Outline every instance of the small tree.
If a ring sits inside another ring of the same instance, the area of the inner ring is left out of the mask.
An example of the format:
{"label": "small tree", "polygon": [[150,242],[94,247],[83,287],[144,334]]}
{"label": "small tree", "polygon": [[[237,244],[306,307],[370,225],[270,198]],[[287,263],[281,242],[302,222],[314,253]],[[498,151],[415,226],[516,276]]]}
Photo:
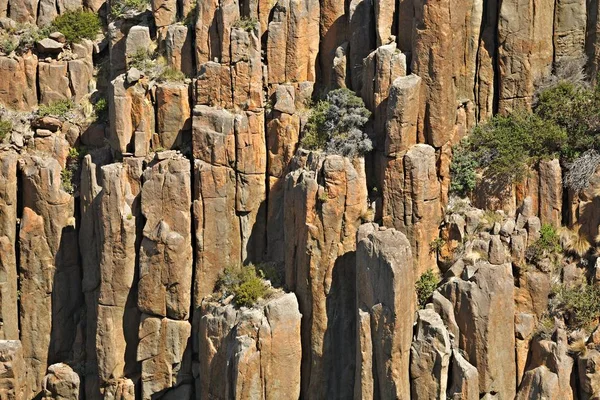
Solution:
{"label": "small tree", "polygon": [[94,12],[79,10],[69,10],[58,16],[52,23],[52,29],[59,31],[64,35],[67,41],[71,43],[80,41],[83,39],[95,39],[101,27],[101,23],[99,18]]}
{"label": "small tree", "polygon": [[305,128],[305,133],[301,143],[303,147],[312,150],[324,150],[330,154],[338,154],[349,157],[362,155],[372,150],[372,143],[363,130],[371,114],[369,110],[365,108],[363,100],[349,90],[344,88],[334,90],[328,93],[325,100],[319,101],[312,110]]}
{"label": "small tree", "polygon": [[424,308],[430,298],[437,287],[440,281],[434,272],[430,269],[423,273],[415,285],[419,307]]}

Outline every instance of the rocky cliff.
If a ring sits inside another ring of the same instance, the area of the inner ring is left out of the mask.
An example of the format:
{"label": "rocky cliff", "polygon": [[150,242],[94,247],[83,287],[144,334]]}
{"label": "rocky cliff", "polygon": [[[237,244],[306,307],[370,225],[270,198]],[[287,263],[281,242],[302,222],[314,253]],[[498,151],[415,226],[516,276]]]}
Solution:
{"label": "rocky cliff", "polygon": [[[0,398],[12,399],[398,399],[594,399],[600,397],[600,311],[583,313],[600,302],[598,249],[600,170],[593,169],[581,191],[565,187],[567,164],[552,156],[530,165],[524,180],[504,185],[481,176],[465,200],[452,194],[451,164],[461,140],[496,115],[532,111],[541,84],[557,74],[557,65],[581,64],[593,85],[600,68],[600,3],[596,0],[127,0],[0,0]],[[347,87],[371,116],[361,129],[373,150],[361,155],[311,149],[303,141],[315,124],[314,114],[326,92]],[[266,291],[248,304],[226,291],[226,270],[241,270],[257,265]],[[588,295],[586,302],[572,300],[578,291]]]}

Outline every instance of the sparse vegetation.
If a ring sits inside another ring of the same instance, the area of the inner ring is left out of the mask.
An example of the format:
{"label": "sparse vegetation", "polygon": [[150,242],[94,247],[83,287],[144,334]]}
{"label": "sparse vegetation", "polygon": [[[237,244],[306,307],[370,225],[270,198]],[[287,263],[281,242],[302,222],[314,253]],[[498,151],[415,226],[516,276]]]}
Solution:
{"label": "sparse vegetation", "polygon": [[59,100],[61,101],[54,102],[47,105],[40,105],[38,111],[38,115],[42,117],[44,116],[65,117],[68,112],[73,108],[74,104],[71,100]]}
{"label": "sparse vegetation", "polygon": [[174,68],[170,67],[164,67],[158,76],[157,80],[162,82],[169,81],[179,82],[184,81],[186,77],[185,76],[182,72]]}
{"label": "sparse vegetation", "polygon": [[66,162],[66,166],[61,172],[61,178],[62,186],[63,190],[70,194],[76,193],[75,192],[76,187],[75,178],[81,164],[81,160],[86,153],[85,149],[80,149],[73,147],[69,149],[69,151]]}
{"label": "sparse vegetation", "polygon": [[251,307],[256,303],[258,299],[266,296],[269,291],[265,282],[257,272],[256,266],[251,265],[239,267],[227,267],[220,275],[217,284],[217,289],[225,297],[233,294],[233,302],[239,307]]}
{"label": "sparse vegetation", "polygon": [[430,298],[437,287],[440,281],[439,279],[433,271],[430,269],[423,273],[415,285],[419,307],[424,308]]}
{"label": "sparse vegetation", "polygon": [[5,141],[8,138],[12,131],[13,126],[11,121],[4,120],[0,120],[0,143]]}
{"label": "sparse vegetation", "polygon": [[477,179],[476,171],[478,164],[473,154],[466,145],[469,142],[463,142],[453,148],[453,156],[452,163],[450,167],[451,179],[451,184],[450,191],[461,196],[466,196],[470,194],[475,187]]}
{"label": "sparse vegetation", "polygon": [[441,250],[446,243],[446,242],[443,238],[439,237],[435,239],[429,244],[430,252],[435,254],[438,255]]}
{"label": "sparse vegetation", "polygon": [[153,61],[151,51],[146,48],[139,48],[128,60],[128,68],[135,68],[143,72],[147,71],[155,66],[155,62]]}
{"label": "sparse vegetation", "polygon": [[328,93],[325,99],[316,103],[311,110],[301,143],[304,148],[311,150],[324,150],[330,154],[338,154],[349,157],[362,155],[372,150],[372,143],[365,133],[363,129],[371,114],[365,107],[363,101],[351,91],[347,89],[337,89]]}
{"label": "sparse vegetation", "polygon": [[107,102],[106,98],[100,98],[95,102],[93,106],[95,115],[98,120],[103,120],[107,118],[108,112],[108,102]]}
{"label": "sparse vegetation", "polygon": [[526,257],[530,262],[538,262],[548,255],[562,252],[562,248],[560,244],[560,238],[555,228],[550,224],[543,224],[540,230],[540,237],[532,244],[527,248]]}
{"label": "sparse vegetation", "polygon": [[101,22],[97,14],[91,11],[75,10],[71,10],[63,13],[56,18],[51,25],[52,29],[61,32],[69,43],[75,43],[85,39],[94,39],[100,30],[101,28]]}
{"label": "sparse vegetation", "polygon": [[111,15],[113,18],[117,18],[121,17],[128,12],[142,12],[146,10],[150,4],[150,0],[116,0],[111,3]]}
{"label": "sparse vegetation", "polygon": [[242,29],[248,32],[252,32],[256,27],[258,23],[258,19],[257,18],[247,17],[243,17],[241,18],[235,22],[234,26]]}
{"label": "sparse vegetation", "polygon": [[562,247],[570,254],[582,258],[589,252],[591,248],[591,244],[584,233],[581,229],[581,226],[577,225],[571,229],[563,228],[560,233],[560,240]]}
{"label": "sparse vegetation", "polygon": [[550,310],[552,315],[561,315],[570,329],[574,330],[582,328],[585,329],[590,329],[597,323],[600,316],[600,286],[585,283],[575,286],[559,285],[552,289],[554,296],[550,303]]}
{"label": "sparse vegetation", "polygon": [[537,115],[520,111],[507,116],[497,115],[488,122],[475,128],[467,143],[468,148],[472,153],[478,168],[483,169],[485,176],[498,183],[507,184],[522,181],[526,176],[528,167],[543,158],[550,158],[558,154],[567,139],[566,131],[551,121],[544,120]]}

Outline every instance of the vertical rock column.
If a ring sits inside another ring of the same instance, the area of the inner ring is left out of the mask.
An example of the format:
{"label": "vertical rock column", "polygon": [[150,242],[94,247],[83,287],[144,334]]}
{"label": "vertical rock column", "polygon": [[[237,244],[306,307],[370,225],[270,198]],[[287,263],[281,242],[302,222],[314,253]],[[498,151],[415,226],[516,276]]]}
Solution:
{"label": "vertical rock column", "polygon": [[117,386],[119,381],[135,375],[140,369],[136,359],[140,314],[137,308],[136,253],[139,242],[136,232],[140,217],[140,198],[142,167],[142,159],[126,158],[123,163],[110,164],[102,167],[102,191],[99,197],[99,207],[100,223],[98,228],[100,241],[98,304],[95,338],[95,352],[102,392],[106,393],[112,390],[111,386]]}
{"label": "vertical rock column", "polygon": [[15,245],[16,241],[17,215],[17,155],[12,153],[5,153],[0,159],[0,319],[2,323],[0,327],[0,340],[19,340],[18,312],[17,303],[17,262]]}
{"label": "vertical rock column", "polygon": [[21,295],[20,310],[21,338],[26,366],[25,378],[32,398],[41,388],[43,376],[48,365],[55,362],[68,360],[74,352],[78,352],[73,348],[79,317],[79,309],[83,302],[82,298],[80,268],[78,258],[78,245],[73,216],[74,208],[73,197],[61,189],[61,167],[54,158],[31,157],[25,160],[21,166],[23,183],[23,216],[21,221],[20,240],[21,263],[20,268]]}
{"label": "vertical rock column", "polygon": [[478,369],[480,396],[495,393],[498,399],[514,399],[516,389],[516,376],[513,283],[513,278],[510,263],[498,265],[481,262],[472,278],[468,280],[453,278],[438,289],[452,303],[455,319],[459,329],[459,333],[456,339],[459,348],[465,352],[467,360]]}
{"label": "vertical rock column", "polygon": [[189,399],[191,386],[191,344],[189,340],[191,333],[190,318],[192,285],[192,260],[191,177],[189,160],[172,152],[157,153],[144,172],[141,201],[141,209],[146,221],[144,225],[139,257],[138,307],[142,315],[139,330],[139,344],[137,350],[137,360],[141,362],[141,399],[160,398],[164,391],[176,391],[175,398]]}
{"label": "vertical rock column", "polygon": [[200,398],[275,400],[283,398],[297,399],[300,394],[300,362],[302,354],[300,335],[300,327],[301,315],[298,311],[298,304],[294,294],[279,293],[264,305],[247,309],[236,310],[231,304],[225,305],[205,300],[202,305],[199,332],[195,339],[200,352],[196,395]]}
{"label": "vertical rock column", "polygon": [[3,371],[0,375],[0,397],[4,399],[10,399],[19,400],[28,398],[29,394],[25,385],[25,375],[27,367],[23,358],[23,352],[21,344],[18,340],[0,340],[0,371]]}
{"label": "vertical rock column", "polygon": [[405,235],[393,229],[379,228],[375,225],[363,225],[358,232],[358,239],[356,263],[357,317],[357,332],[356,369],[354,389],[354,399],[388,398],[409,399],[411,395],[409,371],[410,353],[415,305],[414,273],[412,265],[411,247]]}
{"label": "vertical rock column", "polygon": [[409,76],[397,78],[393,84],[388,101],[384,154],[382,170],[383,224],[388,227],[392,227],[405,233],[411,244],[415,271],[417,277],[428,269],[437,267],[436,257],[430,252],[429,243],[438,236],[438,226],[442,219],[441,192],[436,169],[436,156],[434,148],[425,144],[417,144],[417,131],[418,99],[422,80],[414,74]]}
{"label": "vertical rock column", "polygon": [[285,234],[285,269],[287,286],[297,294],[303,319],[302,330],[303,347],[302,384],[302,396],[309,398],[351,398],[354,379],[355,319],[355,235],[366,207],[366,184],[363,159],[350,160],[339,156],[320,157],[314,153],[300,153],[294,161],[299,168],[286,176],[284,216]]}
{"label": "vertical rock column", "polygon": [[507,113],[517,109],[530,107],[534,91],[534,80],[550,74],[554,54],[553,41],[553,27],[555,0],[510,0],[501,2],[498,24],[498,37],[499,93],[499,112]]}

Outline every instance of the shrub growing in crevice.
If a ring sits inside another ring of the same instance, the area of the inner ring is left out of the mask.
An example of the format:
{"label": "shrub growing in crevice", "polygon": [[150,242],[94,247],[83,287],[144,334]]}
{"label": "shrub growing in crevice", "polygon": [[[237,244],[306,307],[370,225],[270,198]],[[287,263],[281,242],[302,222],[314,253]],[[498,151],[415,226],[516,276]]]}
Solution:
{"label": "shrub growing in crevice", "polygon": [[559,315],[563,317],[568,326],[571,330],[582,329],[591,329],[598,321],[600,317],[600,286],[584,283],[577,286],[567,286],[563,284],[557,286],[553,288],[553,297],[550,302],[549,306],[551,315]]}
{"label": "shrub growing in crevice", "polygon": [[91,11],[75,10],[69,10],[60,15],[52,22],[51,29],[61,32],[69,43],[74,43],[79,42],[84,39],[95,39],[101,28],[101,22],[97,14]]}
{"label": "shrub growing in crevice", "polygon": [[11,121],[4,120],[0,120],[0,143],[4,142],[9,136],[12,132],[12,130],[13,126]]}
{"label": "shrub growing in crevice", "polygon": [[217,291],[221,293],[224,298],[233,294],[233,300],[237,307],[251,307],[256,303],[259,298],[263,298],[269,293],[269,289],[266,283],[262,278],[261,274],[257,273],[257,268],[251,264],[247,266],[237,267],[228,267],[223,270],[218,279],[216,287]]}
{"label": "shrub growing in crevice", "polygon": [[350,90],[344,88],[334,90],[328,93],[325,100],[319,101],[311,110],[301,143],[302,147],[311,150],[324,150],[329,154],[337,154],[349,157],[360,156],[372,150],[372,143],[364,131],[364,127],[371,114],[366,108],[363,101]]}
{"label": "shrub growing in crevice", "polygon": [[463,141],[453,148],[453,156],[450,168],[451,180],[450,192],[462,196],[466,196],[472,192],[476,185],[477,179],[476,169],[478,168],[478,163],[475,158],[474,153],[469,150],[467,141]]}
{"label": "shrub growing in crevice", "polygon": [[45,105],[43,104],[39,106],[38,111],[38,115],[42,117],[47,116],[52,116],[62,118],[64,118],[69,111],[74,107],[74,103],[70,100],[61,100]]}
{"label": "shrub growing in crevice", "polygon": [[437,287],[440,281],[436,274],[430,269],[423,273],[415,285],[419,307],[421,309],[425,307],[428,301]]}
{"label": "shrub growing in crevice", "polygon": [[538,262],[548,255],[562,252],[562,248],[560,244],[560,238],[555,228],[550,224],[543,224],[540,230],[540,237],[526,249],[526,256],[527,260],[534,263]]}

